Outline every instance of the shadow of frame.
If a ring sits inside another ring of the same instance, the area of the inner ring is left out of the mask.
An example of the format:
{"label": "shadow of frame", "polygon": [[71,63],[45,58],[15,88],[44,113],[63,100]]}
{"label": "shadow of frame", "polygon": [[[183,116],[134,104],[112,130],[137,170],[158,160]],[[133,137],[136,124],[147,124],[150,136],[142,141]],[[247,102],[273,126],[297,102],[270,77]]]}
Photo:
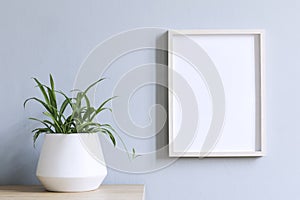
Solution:
{"label": "shadow of frame", "polygon": [[[166,31],[165,33],[157,37],[156,44],[163,49],[155,49],[156,65],[155,73],[156,77],[156,81],[164,85],[156,84],[155,87],[155,98],[156,104],[162,106],[166,113],[166,116],[161,116],[159,112],[156,112],[155,118],[156,128],[160,132],[157,132],[156,137],[156,149],[161,151],[157,151],[157,159],[165,159],[169,158],[168,147],[169,143],[168,138],[168,87],[164,87],[168,85],[168,49],[167,51],[168,45],[168,35]],[[159,125],[161,120],[165,120],[164,127],[159,130]],[[166,119],[162,119],[162,117],[166,117]]]}

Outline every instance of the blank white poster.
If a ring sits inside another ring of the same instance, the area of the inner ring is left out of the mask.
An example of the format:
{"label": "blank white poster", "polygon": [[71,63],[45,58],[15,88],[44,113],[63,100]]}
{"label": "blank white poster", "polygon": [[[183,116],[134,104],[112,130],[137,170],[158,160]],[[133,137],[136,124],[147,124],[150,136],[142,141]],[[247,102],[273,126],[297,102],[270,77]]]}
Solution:
{"label": "blank white poster", "polygon": [[[261,149],[257,149],[258,136],[256,132],[258,126],[256,117],[258,105],[257,96],[257,80],[256,76],[257,72],[260,68],[258,60],[260,59],[255,35],[249,34],[232,35],[230,34],[201,34],[188,36],[204,50],[214,64],[222,81],[225,93],[225,120],[220,135],[214,147],[211,151],[217,153],[254,152]],[[210,92],[207,86],[205,79],[202,74],[197,71],[193,65],[183,58],[175,54],[172,54],[172,69],[186,80],[193,92],[197,101],[199,114],[198,125],[196,136],[186,151],[187,156],[189,152],[193,153],[201,151],[202,146],[208,132],[211,123],[213,108]],[[175,139],[181,127],[181,102],[175,95],[171,95],[172,101],[172,118],[173,122],[172,133],[172,142],[181,142]],[[174,35],[172,39],[172,45],[182,44],[181,40],[186,36]],[[180,151],[176,149],[176,144],[172,144],[173,152]],[[173,79],[173,85],[176,85],[176,79]]]}

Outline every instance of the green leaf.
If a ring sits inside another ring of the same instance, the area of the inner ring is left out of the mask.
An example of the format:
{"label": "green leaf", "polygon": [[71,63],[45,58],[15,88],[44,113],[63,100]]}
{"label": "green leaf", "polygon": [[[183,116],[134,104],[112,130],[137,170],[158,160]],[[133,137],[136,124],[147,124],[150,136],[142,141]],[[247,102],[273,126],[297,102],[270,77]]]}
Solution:
{"label": "green leaf", "polygon": [[70,98],[66,98],[68,99],[65,99],[60,108],[59,113],[59,118],[61,118],[62,117],[64,112],[68,105],[70,105],[71,98],[70,100]]}
{"label": "green leaf", "polygon": [[38,131],[34,133],[33,140],[34,147],[35,147],[36,141],[39,136],[41,133],[41,131]]}
{"label": "green leaf", "polygon": [[116,146],[116,142],[115,138],[111,132],[110,130],[103,128],[102,128],[100,132],[101,132],[108,135],[110,138],[114,146]]}
{"label": "green leaf", "polygon": [[132,159],[134,159],[141,156],[142,155],[137,155],[135,150],[136,149],[132,148]]}
{"label": "green leaf", "polygon": [[47,127],[48,132],[53,132],[51,133],[55,132],[51,129],[52,123],[50,122],[49,124],[49,121],[45,120],[44,121],[34,118],[33,119],[32,117],[28,119],[32,120],[37,121],[41,123],[45,126]]}
{"label": "green leaf", "polygon": [[75,104],[77,108],[80,108],[81,106],[81,102],[83,97],[83,93],[82,92],[78,92],[75,99],[76,100],[76,104]]}
{"label": "green leaf", "polygon": [[59,90],[60,91],[56,90],[55,91],[55,92],[60,94],[64,96],[66,98],[64,99],[69,99],[70,100],[69,103],[71,104],[72,99],[75,99],[73,98],[68,97],[65,93]]}
{"label": "green leaf", "polygon": [[31,98],[26,99],[23,105],[24,105],[24,109],[28,101],[34,100],[38,102],[43,105],[45,109],[49,112],[53,112],[52,111],[49,105],[41,100],[35,97],[31,97]]}
{"label": "green leaf", "polygon": [[116,141],[112,133],[109,132],[109,136],[115,148],[116,144]]}
{"label": "green leaf", "polygon": [[88,108],[92,107],[90,106],[90,102],[87,95],[85,93],[84,95],[84,100],[85,98],[87,108]]}
{"label": "green leaf", "polygon": [[97,84],[102,81],[106,79],[107,78],[102,78],[96,81],[86,88],[86,89],[83,93],[84,95],[87,94],[88,91]]}
{"label": "green leaf", "polygon": [[42,113],[52,119],[53,123],[49,122],[51,121],[45,120],[44,121],[44,122],[51,123],[53,127],[54,127],[56,132],[59,133],[63,133],[63,131],[61,127],[61,123],[55,118],[54,117],[51,113],[45,112]]}
{"label": "green leaf", "polygon": [[40,134],[44,133],[48,133],[48,129],[46,128],[37,128],[39,129],[35,129],[35,130],[31,132],[34,132],[33,140],[34,146],[35,148],[35,145],[36,141]]}
{"label": "green leaf", "polygon": [[50,73],[49,77],[50,75],[50,84],[53,91],[55,91],[54,86],[54,81],[52,75]]}
{"label": "green leaf", "polygon": [[105,127],[116,133],[116,132],[112,127],[111,125],[107,124],[102,124],[99,126],[104,127]]}
{"label": "green leaf", "polygon": [[42,93],[46,102],[47,102],[48,105],[49,103],[49,99],[43,85],[37,80],[39,79],[33,78],[34,80],[37,84],[37,85]]}
{"label": "green leaf", "polygon": [[[56,95],[55,92],[56,94],[55,90],[54,81],[52,76],[50,73],[50,82],[52,95],[55,101],[56,104]],[[56,106],[55,106],[56,108],[58,107]]]}
{"label": "green leaf", "polygon": [[116,96],[109,98],[102,103],[96,110],[96,111],[91,118],[92,121],[98,114],[104,110],[108,109],[110,108],[104,108],[105,104],[114,99],[115,98],[117,97]]}
{"label": "green leaf", "polygon": [[94,111],[95,113],[95,109],[92,107],[89,108],[88,107],[83,116],[83,120],[85,121],[88,120],[86,121],[91,121],[91,116]]}
{"label": "green leaf", "polygon": [[81,90],[77,89],[73,89],[69,92],[83,92]]}
{"label": "green leaf", "polygon": [[55,91],[53,91],[49,88],[47,88],[48,95],[50,100],[50,104],[53,108],[57,109],[57,105]]}
{"label": "green leaf", "polygon": [[84,129],[89,127],[90,126],[100,127],[100,124],[93,122],[85,122],[77,126],[77,128],[79,131],[83,131]]}

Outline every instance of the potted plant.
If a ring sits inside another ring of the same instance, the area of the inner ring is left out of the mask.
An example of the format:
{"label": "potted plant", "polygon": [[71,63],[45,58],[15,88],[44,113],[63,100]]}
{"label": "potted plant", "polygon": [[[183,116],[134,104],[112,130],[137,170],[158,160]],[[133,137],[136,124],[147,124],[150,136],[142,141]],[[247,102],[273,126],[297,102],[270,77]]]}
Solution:
{"label": "potted plant", "polygon": [[[43,84],[37,79],[33,78],[43,96],[43,100],[36,97],[27,98],[24,104],[24,108],[28,102],[33,101],[38,102],[45,109],[43,113],[47,119],[42,120],[35,118],[28,118],[39,122],[44,126],[34,129],[32,132],[34,133],[33,139],[34,145],[40,134],[45,134],[44,141],[39,160],[36,173],[37,177],[47,190],[51,191],[68,192],[77,192],[93,190],[98,188],[107,174],[107,170],[105,164],[98,136],[92,133],[102,133],[108,136],[115,147],[116,141],[115,136],[119,137],[128,153],[127,149],[122,140],[110,124],[103,124],[95,121],[95,117],[105,110],[113,111],[109,108],[104,106],[115,97],[108,98],[96,108],[92,106],[87,95],[88,91],[104,79],[100,79],[90,85],[83,91],[77,89],[72,91],[74,94],[71,98],[63,92],[55,89],[54,80],[50,73],[50,86]],[[57,95],[61,95],[64,101],[59,105],[57,99]],[[136,157],[134,148],[132,155],[132,159]]]}

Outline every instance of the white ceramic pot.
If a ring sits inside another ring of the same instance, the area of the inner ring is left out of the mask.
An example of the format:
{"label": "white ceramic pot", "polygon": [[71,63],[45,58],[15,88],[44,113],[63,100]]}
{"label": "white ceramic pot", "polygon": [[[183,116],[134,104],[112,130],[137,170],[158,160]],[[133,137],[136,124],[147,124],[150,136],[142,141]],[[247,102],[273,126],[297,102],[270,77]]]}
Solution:
{"label": "white ceramic pot", "polygon": [[78,192],[94,190],[98,188],[103,181],[107,174],[107,170],[105,164],[99,139],[97,134],[45,134],[44,141],[39,160],[36,175],[45,188],[50,191],[65,192]]}

